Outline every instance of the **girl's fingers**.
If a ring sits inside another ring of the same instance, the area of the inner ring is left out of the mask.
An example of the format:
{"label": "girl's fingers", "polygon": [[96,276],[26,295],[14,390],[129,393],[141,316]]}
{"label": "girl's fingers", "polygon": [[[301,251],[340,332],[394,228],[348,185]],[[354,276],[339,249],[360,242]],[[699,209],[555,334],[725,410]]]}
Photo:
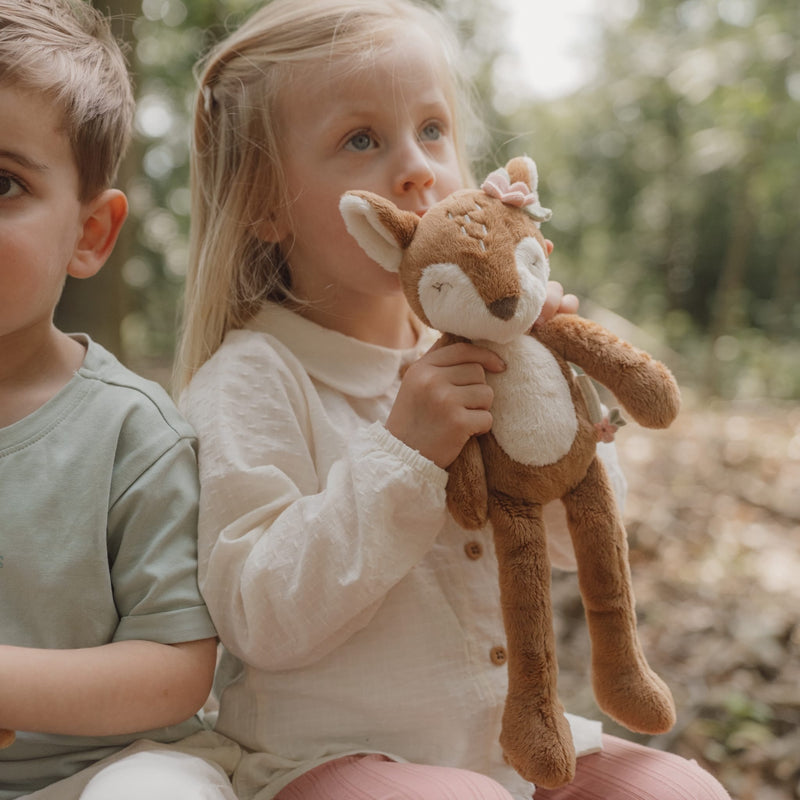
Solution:
{"label": "girl's fingers", "polygon": [[457,387],[464,387],[478,384],[485,385],[486,381],[486,371],[484,367],[477,363],[468,363],[447,367],[441,367],[444,376],[447,382]]}
{"label": "girl's fingers", "polygon": [[431,366],[446,367],[462,364],[477,364],[491,372],[501,372],[505,370],[505,363],[497,354],[487,348],[464,342],[438,347],[436,343],[423,357]]}
{"label": "girl's fingers", "polygon": [[492,406],[494,397],[494,393],[491,387],[484,383],[480,383],[455,388],[459,405],[468,410],[489,410]]}
{"label": "girl's fingers", "polygon": [[555,281],[549,281],[547,289],[547,296],[539,316],[534,324],[539,325],[544,324],[557,313],[577,314],[579,306],[579,299],[573,294],[565,294],[562,285]]}
{"label": "girl's fingers", "polygon": [[579,300],[577,296],[573,294],[565,294],[562,299],[558,309],[558,313],[577,314],[579,309]]}
{"label": "girl's fingers", "polygon": [[487,433],[492,429],[493,418],[490,412],[485,410],[469,410],[470,418],[470,425],[471,435],[479,435]]}
{"label": "girl's fingers", "polygon": [[486,433],[490,431],[492,426],[493,420],[491,413],[487,410],[482,408],[462,408],[458,420],[459,426],[465,433],[465,437]]}
{"label": "girl's fingers", "polygon": [[554,316],[558,309],[562,301],[564,294],[563,286],[559,282],[553,281],[549,281],[547,287],[547,293],[546,298],[539,316],[535,324],[541,324],[546,322]]}

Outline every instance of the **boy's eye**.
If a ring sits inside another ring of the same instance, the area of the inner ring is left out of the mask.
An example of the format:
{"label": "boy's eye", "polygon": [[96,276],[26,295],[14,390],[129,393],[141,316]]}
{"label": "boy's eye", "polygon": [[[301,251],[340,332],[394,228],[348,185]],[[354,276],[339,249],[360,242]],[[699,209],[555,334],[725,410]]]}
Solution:
{"label": "boy's eye", "polygon": [[345,145],[346,149],[357,151],[366,151],[374,144],[374,140],[371,134],[365,131],[360,131],[352,136]]}
{"label": "boy's eye", "polygon": [[14,178],[7,174],[0,173],[0,198],[10,199],[17,196],[22,192],[22,188],[19,182]]}
{"label": "boy's eye", "polygon": [[420,133],[420,138],[429,141],[434,141],[439,139],[442,135],[442,130],[440,125],[434,122],[430,122],[423,127]]}

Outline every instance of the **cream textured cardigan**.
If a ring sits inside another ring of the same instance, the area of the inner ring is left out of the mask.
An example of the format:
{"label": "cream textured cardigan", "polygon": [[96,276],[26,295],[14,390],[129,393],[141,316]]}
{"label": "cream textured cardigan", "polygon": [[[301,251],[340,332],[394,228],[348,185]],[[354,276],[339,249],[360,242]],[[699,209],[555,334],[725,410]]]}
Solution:
{"label": "cream textured cardigan", "polygon": [[[243,800],[269,798],[301,772],[332,757],[355,752],[383,752],[396,759],[469,768],[492,776],[519,798],[530,798],[532,787],[504,763],[498,739],[507,678],[496,566],[490,529],[469,532],[457,526],[445,511],[445,472],[389,434],[383,425],[398,389],[400,371],[429,347],[436,335],[424,329],[414,351],[396,351],[370,345],[323,328],[282,307],[268,304],[245,329],[231,332],[216,354],[199,370],[182,398],[181,407],[199,435],[201,480],[200,585],[226,651],[216,680],[220,706],[217,729],[248,748],[234,783]],[[571,717],[577,748],[583,754],[600,748],[600,723]],[[568,534],[556,523],[553,532],[561,562],[569,562]],[[613,481],[624,491],[614,458],[606,462]]]}

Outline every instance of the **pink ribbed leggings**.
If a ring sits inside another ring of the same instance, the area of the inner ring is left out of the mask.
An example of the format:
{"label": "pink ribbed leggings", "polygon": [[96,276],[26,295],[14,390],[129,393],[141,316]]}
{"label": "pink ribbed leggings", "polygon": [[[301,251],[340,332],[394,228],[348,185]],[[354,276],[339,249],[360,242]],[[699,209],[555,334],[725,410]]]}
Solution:
{"label": "pink ribbed leggings", "polygon": [[[500,785],[483,775],[462,769],[391,762],[380,755],[344,757],[324,764],[302,775],[278,794],[274,800],[512,800],[512,796]],[[537,789],[534,800],[730,800],[729,795],[717,781],[693,761],[617,738],[605,734],[602,752],[580,758],[575,780],[568,786],[555,790]]]}

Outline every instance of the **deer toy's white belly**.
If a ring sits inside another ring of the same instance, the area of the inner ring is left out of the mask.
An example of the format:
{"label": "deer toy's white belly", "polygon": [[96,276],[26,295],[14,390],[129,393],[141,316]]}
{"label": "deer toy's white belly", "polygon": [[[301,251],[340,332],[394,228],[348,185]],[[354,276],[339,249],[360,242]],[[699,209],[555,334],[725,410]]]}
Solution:
{"label": "deer toy's white belly", "polygon": [[578,424],[569,388],[559,365],[549,350],[529,335],[524,335],[507,344],[488,342],[475,342],[494,350],[507,363],[507,369],[501,374],[487,373],[487,382],[495,392],[492,409],[493,421],[492,431],[498,443],[508,456],[520,463],[531,466],[543,466],[556,462],[570,450],[577,432]]}

